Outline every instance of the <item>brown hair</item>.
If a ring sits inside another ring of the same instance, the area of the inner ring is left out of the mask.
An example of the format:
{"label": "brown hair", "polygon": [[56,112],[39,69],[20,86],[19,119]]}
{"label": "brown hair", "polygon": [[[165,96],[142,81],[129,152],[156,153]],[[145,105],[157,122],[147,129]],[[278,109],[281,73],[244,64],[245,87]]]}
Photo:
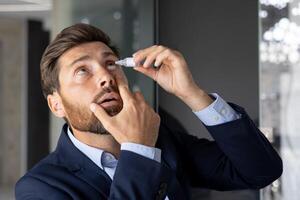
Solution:
{"label": "brown hair", "polygon": [[57,64],[59,57],[68,50],[72,48],[81,44],[89,42],[98,41],[102,42],[108,46],[119,57],[119,53],[117,48],[111,44],[111,41],[108,35],[101,30],[91,25],[85,24],[79,23],[81,24],[76,24],[62,30],[56,37],[48,46],[45,50],[41,59],[40,67],[41,71],[41,82],[43,94],[46,99],[49,94],[59,90],[59,67]]}

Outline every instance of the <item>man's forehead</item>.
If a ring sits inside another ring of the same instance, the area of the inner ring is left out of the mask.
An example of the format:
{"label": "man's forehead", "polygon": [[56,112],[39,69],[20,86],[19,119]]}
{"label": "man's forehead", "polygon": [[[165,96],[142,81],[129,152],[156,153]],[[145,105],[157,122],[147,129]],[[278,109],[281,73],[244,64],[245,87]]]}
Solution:
{"label": "man's forehead", "polygon": [[116,55],[108,46],[101,42],[90,42],[88,43],[84,43],[76,46],[68,50],[62,55],[60,56],[59,60],[63,61],[64,63],[67,62],[71,62],[74,60],[84,56],[88,57],[92,57],[96,56],[99,57],[99,56],[104,58],[110,56],[118,58],[117,57]]}

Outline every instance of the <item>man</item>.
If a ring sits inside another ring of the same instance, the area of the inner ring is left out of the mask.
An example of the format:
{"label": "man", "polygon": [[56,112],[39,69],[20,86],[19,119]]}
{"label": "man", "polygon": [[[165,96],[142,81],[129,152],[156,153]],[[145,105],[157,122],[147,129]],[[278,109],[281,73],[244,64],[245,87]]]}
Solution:
{"label": "man", "polygon": [[157,113],[147,104],[140,92],[130,92],[127,81],[120,66],[115,65],[115,61],[119,59],[117,49],[111,45],[109,37],[100,30],[90,25],[77,24],[63,30],[46,49],[41,60],[41,71],[42,87],[50,109],[57,117],[64,118],[67,123],[63,127],[56,150],[40,162],[16,183],[16,199],[123,199],[189,199],[188,186],[211,188],[219,190],[229,190],[250,188],[255,189],[264,187],[279,177],[282,172],[282,161],[267,140],[254,124],[241,107],[233,104],[228,104],[217,94],[209,95],[197,86],[182,55],[178,52],[162,46],[153,46],[136,52],[133,56],[136,64],[135,70],[148,76],[157,82],[163,89],[181,99],[198,117],[205,125],[215,141],[197,138],[173,129],[173,125],[167,126]]}

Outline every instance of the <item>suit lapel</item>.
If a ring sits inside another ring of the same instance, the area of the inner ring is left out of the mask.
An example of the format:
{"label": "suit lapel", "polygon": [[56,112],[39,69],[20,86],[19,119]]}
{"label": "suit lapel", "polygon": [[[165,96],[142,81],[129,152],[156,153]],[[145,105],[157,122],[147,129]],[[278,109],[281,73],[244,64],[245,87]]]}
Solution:
{"label": "suit lapel", "polygon": [[109,176],[86,156],[74,146],[67,134],[67,129],[68,127],[66,123],[63,127],[57,147],[56,151],[61,158],[67,168],[76,176],[83,180],[98,191],[104,196],[108,197],[110,191],[110,187],[112,182]]}
{"label": "suit lapel", "polygon": [[111,180],[105,172],[97,166],[95,164],[93,167],[89,166],[88,168],[82,168],[79,170],[75,172],[75,175],[90,185],[98,191],[104,196],[107,198],[108,198],[110,191],[110,187],[112,182]]}
{"label": "suit lapel", "polygon": [[[94,188],[100,193],[107,198],[108,198],[110,192],[110,188],[112,181],[108,175],[80,151],[75,147],[67,135],[67,130],[68,126],[65,124],[63,127],[57,147],[56,151],[67,168],[76,176]],[[173,178],[170,182],[169,188],[167,194],[170,199],[185,199],[182,189],[176,175],[178,164],[176,153],[176,149],[173,143],[169,141],[171,139],[167,135],[167,131],[162,125],[161,127],[157,145],[162,151],[162,164],[166,166],[172,170],[174,174]]]}
{"label": "suit lapel", "polygon": [[177,199],[181,200],[186,199],[183,191],[178,179],[178,175],[180,172],[181,167],[178,159],[177,150],[172,139],[174,139],[169,136],[171,134],[167,128],[162,124],[161,123],[158,140],[156,146],[162,150],[162,157],[161,162],[162,160],[162,165],[164,165],[170,169],[173,173],[173,177],[169,184],[168,188],[167,195],[170,199]]}
{"label": "suit lapel", "polygon": [[176,149],[174,145],[170,139],[172,138],[168,137],[168,133],[169,134],[167,129],[161,124],[160,128],[159,133],[158,139],[156,145],[157,148],[161,149],[162,153],[162,159],[161,157],[162,163],[163,163],[175,172],[177,171],[177,166],[178,166],[176,153]]}

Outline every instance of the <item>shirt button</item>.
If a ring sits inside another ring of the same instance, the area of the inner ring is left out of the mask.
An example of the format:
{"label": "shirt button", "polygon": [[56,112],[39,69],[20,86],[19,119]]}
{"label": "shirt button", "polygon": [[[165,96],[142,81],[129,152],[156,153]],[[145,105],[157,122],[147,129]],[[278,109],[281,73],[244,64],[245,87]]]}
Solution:
{"label": "shirt button", "polygon": [[219,116],[215,116],[214,119],[216,121],[220,120],[219,119]]}
{"label": "shirt button", "polygon": [[105,158],[104,156],[105,160],[109,160],[107,161],[112,160],[113,160],[113,156],[109,154],[105,154]]}
{"label": "shirt button", "polygon": [[226,109],[222,109],[221,112],[224,116],[227,112],[227,110]]}

